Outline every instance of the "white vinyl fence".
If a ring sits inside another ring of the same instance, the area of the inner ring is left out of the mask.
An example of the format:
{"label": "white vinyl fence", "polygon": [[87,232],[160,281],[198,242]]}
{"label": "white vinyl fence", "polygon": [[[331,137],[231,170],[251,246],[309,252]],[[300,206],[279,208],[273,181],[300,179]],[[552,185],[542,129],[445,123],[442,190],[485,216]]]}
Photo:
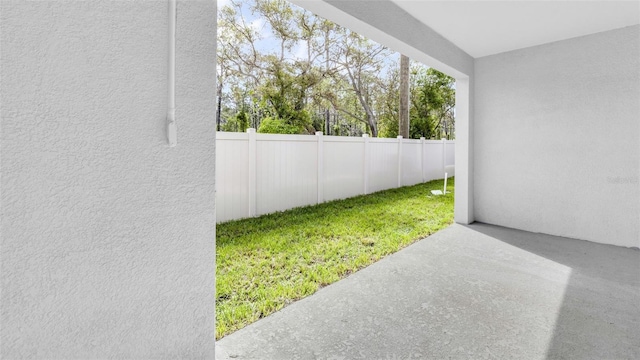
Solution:
{"label": "white vinyl fence", "polygon": [[370,138],[365,135],[361,138],[315,135],[291,135],[257,134],[254,129],[248,129],[247,133],[218,132],[216,142],[216,202],[217,222],[256,216],[297,207],[325,202],[443,178],[446,165],[451,176],[453,162],[455,141],[374,138]]}

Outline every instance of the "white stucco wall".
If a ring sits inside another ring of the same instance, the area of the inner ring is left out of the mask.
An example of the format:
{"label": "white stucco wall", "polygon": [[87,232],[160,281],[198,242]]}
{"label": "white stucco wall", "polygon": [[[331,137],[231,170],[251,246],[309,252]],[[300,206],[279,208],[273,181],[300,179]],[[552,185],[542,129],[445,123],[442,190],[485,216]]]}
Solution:
{"label": "white stucco wall", "polygon": [[640,55],[640,26],[635,26],[476,59],[475,68],[474,208],[476,220],[509,227],[630,247],[640,245]]}
{"label": "white stucco wall", "polygon": [[178,147],[169,149],[165,139],[168,1],[0,1],[1,65],[1,281],[1,355],[2,359],[193,358],[213,358],[214,342],[215,211],[214,206],[214,128],[216,11],[214,1],[181,1],[178,5],[177,49],[177,95]]}

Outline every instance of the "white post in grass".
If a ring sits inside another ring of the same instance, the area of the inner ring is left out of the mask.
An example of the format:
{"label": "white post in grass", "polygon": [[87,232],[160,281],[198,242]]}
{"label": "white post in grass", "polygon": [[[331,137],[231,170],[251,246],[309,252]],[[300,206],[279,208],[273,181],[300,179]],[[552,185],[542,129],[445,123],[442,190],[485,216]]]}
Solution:
{"label": "white post in grass", "polygon": [[443,194],[446,194],[447,182],[448,175],[445,171],[444,185]]}
{"label": "white post in grass", "polygon": [[445,168],[446,166],[446,138],[441,138],[442,144],[442,171],[443,173],[447,170]]}
{"label": "white post in grass", "polygon": [[252,128],[247,129],[248,137],[248,181],[249,217],[255,217],[257,214],[257,163],[256,159],[257,155],[257,150],[256,129]]}

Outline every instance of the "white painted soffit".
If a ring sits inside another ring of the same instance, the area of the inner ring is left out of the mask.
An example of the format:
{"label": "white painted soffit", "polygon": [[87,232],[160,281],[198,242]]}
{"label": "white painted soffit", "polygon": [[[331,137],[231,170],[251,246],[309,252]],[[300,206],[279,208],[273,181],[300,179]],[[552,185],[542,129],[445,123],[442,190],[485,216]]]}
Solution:
{"label": "white painted soffit", "polygon": [[640,24],[640,0],[614,1],[524,1],[518,0],[486,1],[480,0],[472,1],[390,0],[420,21],[475,58],[571,38]]}

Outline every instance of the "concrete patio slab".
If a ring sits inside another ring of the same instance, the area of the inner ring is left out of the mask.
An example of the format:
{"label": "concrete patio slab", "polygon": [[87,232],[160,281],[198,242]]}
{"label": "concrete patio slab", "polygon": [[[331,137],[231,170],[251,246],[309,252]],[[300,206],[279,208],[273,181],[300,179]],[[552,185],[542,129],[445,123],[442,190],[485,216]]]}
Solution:
{"label": "concrete patio slab", "polygon": [[526,232],[482,224],[467,226],[453,225],[330,286],[218,341],[216,345],[216,359],[434,359],[465,358],[554,359],[559,358],[640,359],[640,251],[584,241]]}

